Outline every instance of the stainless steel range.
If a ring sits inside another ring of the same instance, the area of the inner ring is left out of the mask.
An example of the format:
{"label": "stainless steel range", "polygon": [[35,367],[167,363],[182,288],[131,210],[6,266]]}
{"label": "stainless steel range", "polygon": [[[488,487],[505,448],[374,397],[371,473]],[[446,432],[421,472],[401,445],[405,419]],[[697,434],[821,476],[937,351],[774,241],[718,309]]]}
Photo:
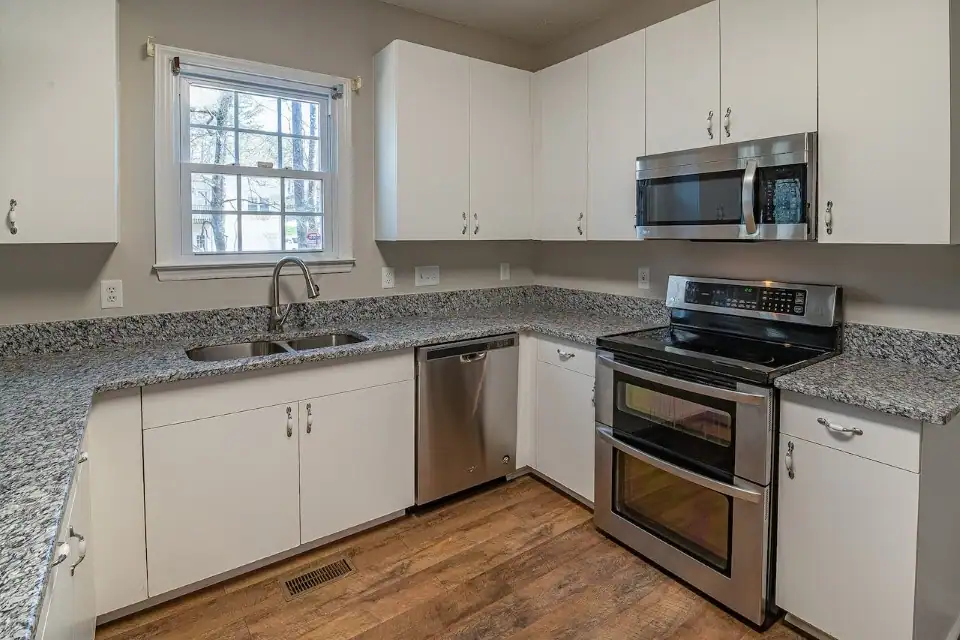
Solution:
{"label": "stainless steel range", "polygon": [[830,286],[802,285],[764,281],[754,282],[670,276],[667,298],[672,320],[667,328],[598,339],[596,382],[596,467],[595,524],[602,530],[754,624],[764,626],[773,619],[773,552],[776,485],[774,461],[778,423],[778,395],[773,385],[774,377],[837,354],[840,348],[840,288]]}

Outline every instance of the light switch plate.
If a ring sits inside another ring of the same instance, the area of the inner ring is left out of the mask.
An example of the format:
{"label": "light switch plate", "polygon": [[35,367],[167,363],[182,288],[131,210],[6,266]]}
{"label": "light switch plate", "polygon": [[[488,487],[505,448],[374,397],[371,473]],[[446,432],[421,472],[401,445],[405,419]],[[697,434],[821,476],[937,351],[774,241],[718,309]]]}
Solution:
{"label": "light switch plate", "polygon": [[424,286],[436,286],[440,284],[440,266],[426,266],[424,267],[415,267],[415,286],[419,287]]}
{"label": "light switch plate", "polygon": [[638,270],[638,288],[642,290],[650,290],[650,271],[649,267],[640,267]]}
{"label": "light switch plate", "polygon": [[500,281],[509,281],[511,277],[510,267],[510,263],[500,263]]}
{"label": "light switch plate", "polygon": [[385,265],[382,269],[382,289],[391,289],[395,288],[395,271],[393,267],[387,267]]}
{"label": "light switch plate", "polygon": [[118,308],[123,308],[123,297],[122,280],[103,280],[101,283],[101,309]]}

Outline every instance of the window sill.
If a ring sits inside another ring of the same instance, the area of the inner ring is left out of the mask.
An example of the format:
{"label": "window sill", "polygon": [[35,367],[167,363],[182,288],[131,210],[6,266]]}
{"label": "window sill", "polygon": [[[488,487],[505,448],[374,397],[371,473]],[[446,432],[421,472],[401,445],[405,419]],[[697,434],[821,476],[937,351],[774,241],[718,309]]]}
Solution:
{"label": "window sill", "polygon": [[[159,281],[176,281],[268,277],[272,275],[276,262],[259,262],[244,264],[157,264],[153,267]],[[347,273],[352,271],[355,266],[355,259],[337,259],[320,261],[307,261],[310,272],[314,274]],[[297,267],[288,264],[284,269],[284,273],[292,273]]]}

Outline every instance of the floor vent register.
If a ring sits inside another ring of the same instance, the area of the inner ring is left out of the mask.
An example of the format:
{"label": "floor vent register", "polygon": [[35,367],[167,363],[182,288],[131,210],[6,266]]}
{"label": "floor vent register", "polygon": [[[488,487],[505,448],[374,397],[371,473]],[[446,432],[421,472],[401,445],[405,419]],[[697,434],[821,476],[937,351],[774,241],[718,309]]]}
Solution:
{"label": "floor vent register", "polygon": [[343,557],[330,562],[304,570],[302,569],[292,576],[281,578],[280,581],[285,599],[290,600],[300,597],[313,591],[326,584],[331,583],[352,574],[355,570],[349,558]]}

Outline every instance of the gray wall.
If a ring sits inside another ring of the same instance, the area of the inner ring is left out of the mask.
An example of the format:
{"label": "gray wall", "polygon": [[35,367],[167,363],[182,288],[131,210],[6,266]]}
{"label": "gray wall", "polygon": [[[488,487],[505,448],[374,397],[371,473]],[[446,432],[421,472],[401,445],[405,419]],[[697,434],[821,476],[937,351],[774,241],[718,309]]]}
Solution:
{"label": "gray wall", "polygon": [[[155,36],[157,43],[344,76],[362,76],[367,86],[354,101],[355,189],[354,243],[357,266],[353,273],[321,276],[319,283],[324,297],[335,298],[380,295],[380,266],[387,264],[397,267],[397,293],[413,291],[413,265],[441,265],[441,289],[499,286],[499,262],[511,262],[515,285],[532,282],[529,243],[449,243],[378,245],[373,241],[373,55],[395,38],[404,39],[521,68],[535,68],[535,48],[370,0],[119,0],[120,121],[119,125],[121,241],[115,248],[82,246],[0,247],[0,324],[262,304],[268,300],[268,278],[159,283],[151,270],[155,259],[153,180],[153,60],[143,57],[146,36]],[[123,279],[125,307],[120,310],[100,311],[99,280]],[[302,295],[304,286],[291,280],[290,294]]]}

